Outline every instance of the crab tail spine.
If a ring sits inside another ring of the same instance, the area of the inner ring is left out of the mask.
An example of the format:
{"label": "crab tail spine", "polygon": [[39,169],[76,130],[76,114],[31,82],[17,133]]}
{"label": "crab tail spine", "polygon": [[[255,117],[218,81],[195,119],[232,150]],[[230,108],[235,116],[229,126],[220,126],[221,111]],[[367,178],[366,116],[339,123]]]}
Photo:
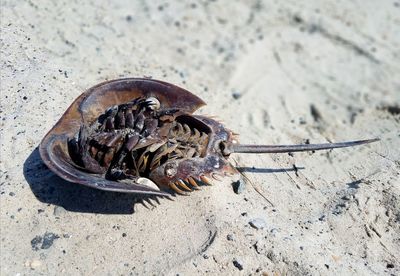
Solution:
{"label": "crab tail spine", "polygon": [[225,154],[229,155],[231,153],[282,153],[295,152],[308,151],[325,150],[337,148],[351,147],[374,142],[381,140],[378,138],[373,139],[352,141],[335,143],[313,144],[286,145],[256,145],[234,144],[229,144],[223,149]]}

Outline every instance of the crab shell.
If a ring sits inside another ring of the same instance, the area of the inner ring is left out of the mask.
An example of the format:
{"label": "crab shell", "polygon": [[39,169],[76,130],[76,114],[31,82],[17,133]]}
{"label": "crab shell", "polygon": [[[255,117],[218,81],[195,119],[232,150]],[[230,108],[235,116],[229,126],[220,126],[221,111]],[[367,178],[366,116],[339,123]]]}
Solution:
{"label": "crab shell", "polygon": [[203,116],[193,116],[193,112],[205,105],[204,101],[186,90],[171,84],[157,80],[136,78],[128,78],[108,81],[97,85],[89,89],[78,97],[71,105],[55,125],[43,139],[39,147],[41,158],[50,170],[65,180],[101,190],[117,192],[166,196],[170,194],[158,189],[149,187],[147,178],[138,178],[136,182],[128,184],[121,182],[106,180],[103,174],[93,174],[80,169],[75,165],[70,156],[67,142],[74,137],[82,124],[90,125],[109,107],[125,103],[139,97],[154,97],[159,100],[162,108],[177,108],[189,119],[209,129],[209,141],[207,150],[201,158],[191,159],[185,159],[173,165],[177,172],[171,177],[166,175],[166,167],[172,165],[168,162],[153,172],[149,177],[159,186],[163,186],[170,182],[184,180],[191,176],[196,177],[213,175],[218,171],[223,174],[230,173],[235,173],[234,169],[220,153],[218,147],[220,140],[231,140],[231,132],[223,127],[219,122]]}

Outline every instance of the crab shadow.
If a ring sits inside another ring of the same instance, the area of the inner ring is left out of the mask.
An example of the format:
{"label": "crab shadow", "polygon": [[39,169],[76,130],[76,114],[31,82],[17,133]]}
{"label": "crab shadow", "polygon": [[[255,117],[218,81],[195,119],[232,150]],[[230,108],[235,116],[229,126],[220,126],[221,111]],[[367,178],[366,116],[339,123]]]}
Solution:
{"label": "crab shadow", "polygon": [[138,203],[143,198],[136,195],[101,191],[65,181],[50,171],[43,162],[40,155],[37,147],[24,162],[23,170],[24,176],[36,198],[40,201],[44,203],[60,206],[69,211],[75,212],[109,214],[134,214],[134,205]]}
{"label": "crab shadow", "polygon": [[[36,198],[41,202],[58,206],[60,206],[69,211],[87,213],[112,214],[134,214],[134,204],[141,204],[147,207],[153,207],[158,205],[159,201],[149,197],[137,195],[111,192],[107,192],[68,182],[62,179],[49,170],[42,160],[37,147],[29,156],[24,163],[23,170],[24,176]],[[239,167],[239,172],[260,173],[280,173],[296,170],[292,168],[280,169],[257,168],[251,167]]]}

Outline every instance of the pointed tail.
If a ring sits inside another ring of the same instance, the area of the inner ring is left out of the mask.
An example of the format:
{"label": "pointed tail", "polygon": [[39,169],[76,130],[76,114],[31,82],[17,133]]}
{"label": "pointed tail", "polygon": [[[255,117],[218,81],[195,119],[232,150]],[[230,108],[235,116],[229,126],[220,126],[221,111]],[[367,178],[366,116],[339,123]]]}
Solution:
{"label": "pointed tail", "polygon": [[350,147],[370,143],[375,142],[381,140],[378,138],[373,139],[343,142],[335,143],[313,144],[287,145],[256,145],[234,144],[226,144],[222,150],[224,155],[228,155],[232,153],[281,153],[296,152],[307,151],[324,150],[337,148]]}

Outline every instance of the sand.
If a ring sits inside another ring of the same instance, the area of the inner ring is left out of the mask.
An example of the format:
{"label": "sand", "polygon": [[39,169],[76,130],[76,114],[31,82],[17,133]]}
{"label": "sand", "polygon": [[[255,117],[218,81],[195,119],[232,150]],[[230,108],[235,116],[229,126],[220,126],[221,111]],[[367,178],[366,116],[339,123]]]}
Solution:
{"label": "sand", "polygon": [[[400,10],[398,1],[203,1],[199,2],[129,1],[48,1],[1,1],[1,196],[1,275],[129,275],[203,275],[260,275],[395,275],[400,273],[400,108]],[[186,196],[177,197],[172,201],[164,199],[154,206],[140,204],[135,196],[101,192],[63,181],[47,169],[39,157],[37,145],[75,98],[86,89],[102,81],[121,77],[149,77],[170,82],[190,90],[209,104],[198,113],[216,115],[240,136],[243,143],[285,144],[329,142],[380,137],[380,142],[352,149],[340,149],[327,152],[232,156],[248,180],[243,193],[235,194],[229,178]],[[248,222],[261,219],[262,228],[256,230]]]}

